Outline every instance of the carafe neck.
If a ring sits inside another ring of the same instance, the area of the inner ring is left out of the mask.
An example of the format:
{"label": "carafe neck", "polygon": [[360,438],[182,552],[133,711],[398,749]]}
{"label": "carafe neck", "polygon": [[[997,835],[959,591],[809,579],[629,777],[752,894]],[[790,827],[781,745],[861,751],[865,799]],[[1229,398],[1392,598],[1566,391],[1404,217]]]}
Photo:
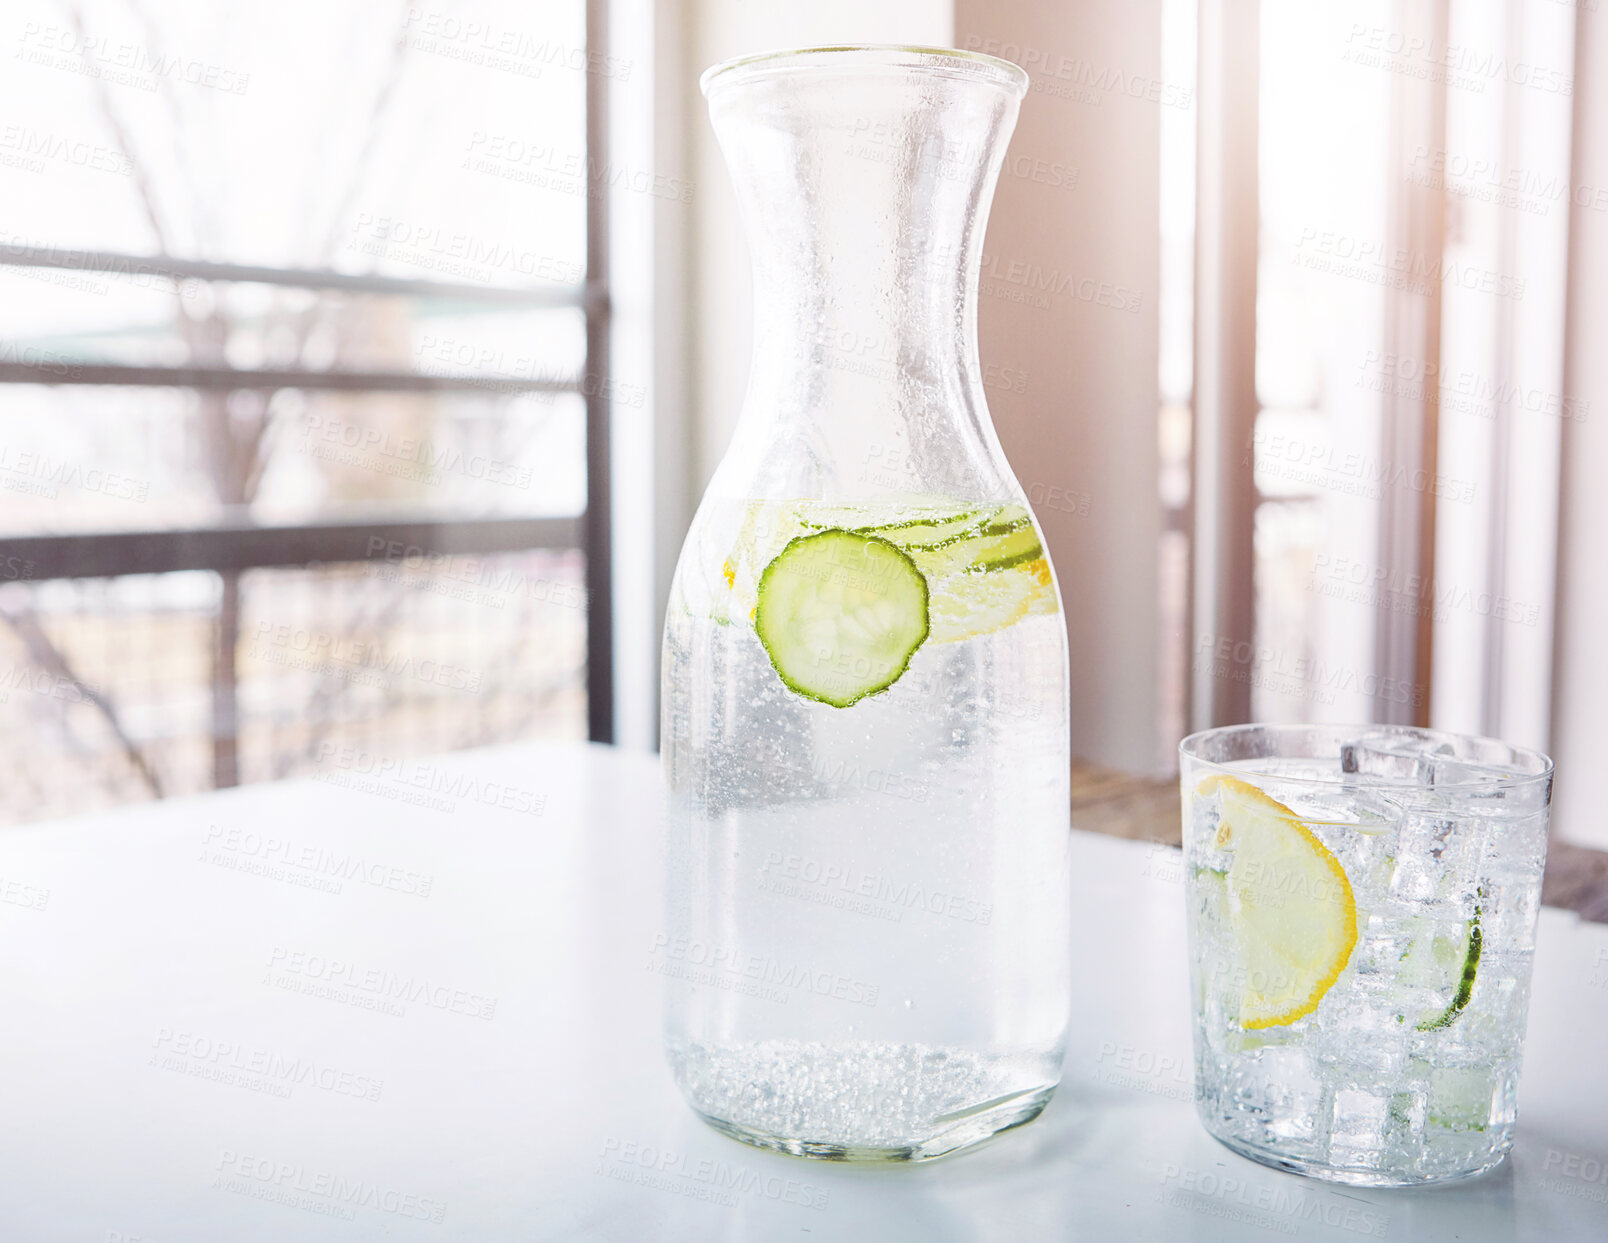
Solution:
{"label": "carafe neck", "polygon": [[743,422],[806,419],[819,450],[838,458],[917,451],[911,428],[940,429],[954,441],[975,441],[973,456],[998,456],[982,393],[975,320],[981,248],[993,190],[1026,79],[1018,69],[990,59],[908,49],[833,49],[781,55],[725,66],[705,78],[711,117],[733,179],[749,243],[754,283],[754,348]]}

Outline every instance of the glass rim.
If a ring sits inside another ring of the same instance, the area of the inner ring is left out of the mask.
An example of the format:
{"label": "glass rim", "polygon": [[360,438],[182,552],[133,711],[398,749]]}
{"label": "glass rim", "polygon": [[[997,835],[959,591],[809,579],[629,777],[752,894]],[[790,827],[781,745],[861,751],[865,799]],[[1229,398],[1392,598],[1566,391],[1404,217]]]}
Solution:
{"label": "glass rim", "polygon": [[707,68],[699,79],[700,89],[707,99],[716,86],[724,87],[770,74],[808,69],[871,68],[919,70],[932,75],[995,85],[1008,89],[1019,99],[1025,95],[1030,79],[1026,71],[1012,62],[983,53],[943,47],[894,44],[842,44],[779,50],[736,57]]}
{"label": "glass rim", "polygon": [[1495,778],[1482,777],[1446,782],[1427,787],[1408,781],[1370,780],[1368,788],[1375,791],[1472,790],[1512,789],[1550,780],[1554,769],[1552,758],[1539,751],[1482,735],[1462,734],[1416,726],[1381,724],[1269,724],[1248,723],[1201,730],[1184,737],[1178,745],[1178,754],[1194,763],[1230,773],[1318,788],[1354,785],[1348,774],[1333,778],[1296,776],[1287,772],[1265,771],[1254,766],[1261,760],[1326,757],[1316,755],[1304,756],[1291,752],[1264,755],[1242,760],[1221,761],[1208,758],[1201,751],[1207,740],[1255,731],[1285,738],[1316,734],[1342,742],[1382,733],[1394,733],[1449,742],[1466,742],[1505,748],[1517,764],[1532,766],[1531,771],[1515,771]]}

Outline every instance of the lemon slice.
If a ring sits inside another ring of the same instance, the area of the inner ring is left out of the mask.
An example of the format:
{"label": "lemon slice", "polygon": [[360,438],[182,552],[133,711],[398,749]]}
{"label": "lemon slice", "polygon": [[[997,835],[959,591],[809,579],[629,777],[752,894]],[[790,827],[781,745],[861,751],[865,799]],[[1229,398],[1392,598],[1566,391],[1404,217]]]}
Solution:
{"label": "lemon slice", "polygon": [[985,516],[977,529],[936,543],[906,545],[909,552],[928,579],[932,589],[932,644],[943,644],[994,633],[1033,615],[1058,612],[1059,604],[1050,567],[1030,516],[1022,508],[1010,505]]}
{"label": "lemon slice", "polygon": [[1287,807],[1241,779],[1219,774],[1199,783],[1194,796],[1218,798],[1221,806],[1215,846],[1232,854],[1227,876],[1230,921],[1239,957],[1240,1021],[1245,1029],[1286,1026],[1313,1012],[1346,966],[1357,940],[1357,913],[1351,883],[1336,857]]}
{"label": "lemon slice", "polygon": [[1041,557],[1027,564],[1000,571],[991,571],[935,580],[933,586],[931,642],[938,644],[954,642],[1001,630],[1032,614],[1055,611],[1057,602],[1047,561]]}

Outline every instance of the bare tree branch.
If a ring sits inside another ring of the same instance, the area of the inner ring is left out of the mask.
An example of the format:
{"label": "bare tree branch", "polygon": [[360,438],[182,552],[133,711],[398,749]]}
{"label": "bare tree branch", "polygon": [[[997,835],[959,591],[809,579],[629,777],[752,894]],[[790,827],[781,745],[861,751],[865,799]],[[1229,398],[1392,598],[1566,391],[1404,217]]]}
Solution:
{"label": "bare tree branch", "polygon": [[[169,74],[158,74],[158,92],[165,101],[172,123],[173,143],[179,166],[184,177],[189,200],[196,214],[193,221],[199,254],[209,254],[209,232],[214,233],[215,217],[207,198],[195,178],[184,140],[186,127],[179,99]],[[148,44],[154,51],[159,41],[157,24],[139,0],[125,0],[130,10],[143,26]]]}
{"label": "bare tree branch", "polygon": [[330,229],[322,249],[322,257],[331,262],[338,244],[341,225],[362,184],[378,144],[378,138],[383,128],[381,122],[399,81],[405,64],[408,45],[402,33],[407,27],[410,5],[409,0],[404,0],[399,6],[400,23],[385,74],[371,107],[365,142],[352,166],[352,174],[331,218]]}
{"label": "bare tree branch", "polygon": [[[320,671],[320,680],[306,714],[310,727],[307,740],[299,759],[308,760],[316,753],[317,745],[327,736],[332,710],[351,689],[352,680]],[[354,633],[366,629],[379,630],[382,634],[394,621],[411,589],[399,583],[399,589],[366,618],[361,618],[351,629]],[[281,765],[280,776],[288,771],[293,760],[288,759]]]}
{"label": "bare tree branch", "polygon": [[[173,255],[172,240],[161,219],[151,182],[112,101],[105,79],[98,75],[90,75],[89,80],[96,97],[97,105],[118,146],[128,157],[131,178],[136,188],[138,199],[156,240],[158,253]],[[79,47],[84,46],[87,37],[81,4],[73,0],[66,5]]]}
{"label": "bare tree branch", "polygon": [[162,783],[152,764],[125,731],[114,705],[103,695],[77,675],[66,657],[43,630],[32,612],[0,606],[0,615],[23,642],[34,662],[48,673],[71,684],[101,714],[154,797],[163,797]]}

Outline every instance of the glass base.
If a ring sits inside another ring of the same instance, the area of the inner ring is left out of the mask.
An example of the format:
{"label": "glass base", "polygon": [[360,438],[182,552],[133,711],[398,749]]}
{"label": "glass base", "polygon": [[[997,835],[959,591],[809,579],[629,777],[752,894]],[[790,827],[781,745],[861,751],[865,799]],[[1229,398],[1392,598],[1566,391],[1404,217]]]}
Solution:
{"label": "glass base", "polygon": [[1512,1141],[1500,1147],[1484,1163],[1472,1168],[1449,1173],[1417,1174],[1399,1171],[1340,1167],[1278,1152],[1212,1133],[1214,1139],[1235,1153],[1265,1166],[1323,1181],[1357,1187],[1398,1188],[1455,1183],[1477,1178],[1497,1168],[1506,1158]]}
{"label": "glass base", "polygon": [[973,1113],[923,1139],[887,1146],[856,1146],[767,1133],[696,1110],[702,1119],[721,1133],[746,1144],[803,1158],[858,1163],[902,1163],[923,1161],[950,1155],[976,1146],[1000,1134],[1033,1121],[1042,1112],[1054,1092],[1056,1084],[1017,1095],[982,1112]]}

